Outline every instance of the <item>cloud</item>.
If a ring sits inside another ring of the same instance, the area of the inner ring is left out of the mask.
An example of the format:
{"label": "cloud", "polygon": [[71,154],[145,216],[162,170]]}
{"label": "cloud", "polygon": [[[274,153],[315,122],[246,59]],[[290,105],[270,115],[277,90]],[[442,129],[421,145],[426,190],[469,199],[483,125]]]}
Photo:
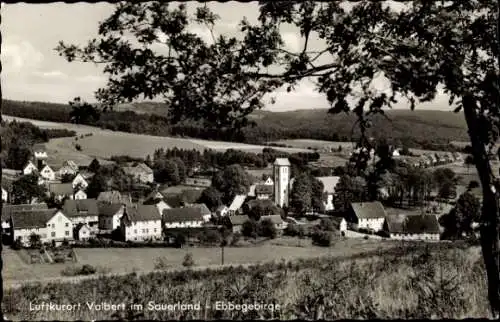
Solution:
{"label": "cloud", "polygon": [[51,71],[40,72],[38,71],[34,72],[34,75],[41,78],[52,79],[68,79],[68,75],[64,73],[59,70],[53,70]]}
{"label": "cloud", "polygon": [[2,61],[5,73],[19,73],[19,72],[31,69],[35,69],[40,66],[44,59],[44,55],[38,50],[29,42],[25,40],[17,41],[9,40],[11,41],[5,41],[2,46]]}
{"label": "cloud", "polygon": [[77,78],[76,80],[79,82],[88,83],[103,83],[107,80],[106,79],[104,76],[90,75],[85,75],[85,76]]}

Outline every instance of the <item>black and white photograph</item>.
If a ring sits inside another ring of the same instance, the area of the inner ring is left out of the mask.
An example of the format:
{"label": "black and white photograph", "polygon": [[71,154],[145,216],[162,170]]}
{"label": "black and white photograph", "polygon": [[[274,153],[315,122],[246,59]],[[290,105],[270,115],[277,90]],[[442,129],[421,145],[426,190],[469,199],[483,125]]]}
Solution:
{"label": "black and white photograph", "polygon": [[197,1],[47,2],[43,3],[1,2],[0,181],[2,187],[0,242],[0,319],[8,321],[76,321],[432,319],[500,318],[500,0],[420,1]]}

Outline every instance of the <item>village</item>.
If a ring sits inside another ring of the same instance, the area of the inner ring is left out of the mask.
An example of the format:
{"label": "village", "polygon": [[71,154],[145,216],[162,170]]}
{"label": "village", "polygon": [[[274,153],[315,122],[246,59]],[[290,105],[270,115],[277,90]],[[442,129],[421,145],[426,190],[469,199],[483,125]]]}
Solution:
{"label": "village", "polygon": [[[289,159],[277,157],[269,167],[272,173],[253,181],[245,193],[235,193],[227,204],[222,204],[212,209],[200,201],[203,191],[212,187],[212,178],[208,176],[198,176],[186,177],[182,186],[162,187],[155,183],[154,171],[143,162],[128,162],[121,169],[139,184],[150,186],[148,195],[138,198],[128,193],[115,190],[103,191],[95,198],[87,198],[86,191],[93,176],[92,166],[79,166],[69,159],[58,167],[47,163],[48,155],[43,145],[35,144],[32,156],[20,174],[5,169],[4,175],[12,174],[16,177],[33,176],[37,178],[37,184],[45,187],[47,196],[52,198],[54,205],[35,199],[25,204],[12,204],[12,186],[8,187],[5,179],[2,188],[2,228],[5,244],[12,245],[13,249],[66,246],[71,245],[103,245],[110,242],[147,245],[156,244],[180,247],[187,243],[194,245],[204,239],[213,242],[218,240],[214,233],[225,240],[234,240],[233,244],[241,237],[250,238],[259,235],[272,238],[283,235],[296,236],[311,236],[316,245],[330,246],[329,239],[320,234],[315,238],[314,227],[334,231],[344,238],[350,238],[439,241],[443,232],[438,220],[439,216],[450,210],[457,197],[456,193],[451,194],[449,202],[442,202],[433,210],[405,213],[404,209],[397,213],[386,210],[380,201],[365,201],[347,200],[348,205],[343,212],[336,212],[334,204],[340,192],[336,192],[341,176],[319,176],[315,178],[321,183],[322,207],[309,207],[298,213],[290,202],[295,180]],[[412,162],[411,167],[423,168],[463,162],[463,156],[459,153],[426,154],[419,157],[403,158],[395,148],[390,154],[403,165]],[[388,192],[385,187],[379,190],[382,199]],[[353,150],[351,156],[361,151]],[[369,154],[375,159],[373,150]]]}

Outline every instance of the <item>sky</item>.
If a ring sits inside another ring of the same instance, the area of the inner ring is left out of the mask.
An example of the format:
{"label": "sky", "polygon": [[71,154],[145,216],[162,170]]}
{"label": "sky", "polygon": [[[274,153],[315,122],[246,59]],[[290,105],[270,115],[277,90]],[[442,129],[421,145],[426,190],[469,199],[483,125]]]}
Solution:
{"label": "sky", "polygon": [[[70,44],[84,45],[88,40],[97,36],[97,27],[99,22],[107,18],[113,11],[114,5],[106,3],[89,4],[85,3],[66,4],[60,2],[48,4],[2,4],[2,18],[1,29],[3,38],[1,54],[3,71],[1,77],[3,97],[7,99],[30,101],[39,101],[59,103],[66,103],[78,96],[92,103],[94,91],[105,85],[107,79],[99,67],[91,63],[68,62],[57,54],[54,49],[60,40]],[[266,105],[266,109],[273,111],[282,111],[313,108],[328,108],[329,106],[325,96],[316,92],[312,82],[305,81],[293,92],[287,93],[285,89],[279,90],[275,95],[276,103]],[[251,22],[256,22],[258,11],[257,2],[244,3],[232,1],[223,3],[211,2],[208,6],[221,17],[216,30],[219,34],[235,35],[238,23],[244,16]],[[280,31],[288,49],[299,48],[304,43],[297,31],[286,26]],[[439,94],[433,102],[417,105],[417,108],[449,110],[448,99],[444,94]],[[190,30],[210,42],[209,31],[200,26],[192,25]],[[409,104],[403,100],[394,108],[408,108]],[[193,10],[199,2],[188,3],[188,10]],[[320,46],[319,39],[310,46]],[[381,81],[376,86],[383,89],[384,85]]]}

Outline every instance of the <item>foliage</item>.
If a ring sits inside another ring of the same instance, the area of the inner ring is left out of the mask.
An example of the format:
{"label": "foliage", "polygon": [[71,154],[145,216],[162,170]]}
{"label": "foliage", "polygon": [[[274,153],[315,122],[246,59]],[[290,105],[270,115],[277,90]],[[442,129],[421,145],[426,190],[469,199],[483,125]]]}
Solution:
{"label": "foliage", "polygon": [[198,201],[200,203],[204,203],[211,211],[215,211],[218,207],[222,205],[222,193],[217,190],[217,189],[213,187],[209,187],[204,190],[203,191]]}
{"label": "foliage", "polygon": [[311,236],[313,244],[320,246],[323,246],[328,247],[331,245],[333,238],[332,234],[330,231],[320,230],[315,230],[312,234]]}
{"label": "foliage", "polygon": [[256,238],[257,236],[258,229],[258,225],[256,221],[254,220],[247,220],[242,224],[241,233],[243,236],[247,237]]}
{"label": "foliage", "polygon": [[340,177],[339,182],[336,187],[335,191],[334,202],[334,206],[337,211],[344,212],[348,210],[351,202],[358,202],[366,200],[366,196],[365,192],[366,182],[363,178],[358,176],[352,177],[347,174]]}
{"label": "foliage", "polygon": [[441,224],[445,229],[443,234],[443,238],[452,239],[460,239],[463,235],[468,236],[473,236],[474,232],[472,226],[473,222],[478,222],[480,218],[480,211],[481,205],[479,200],[470,192],[465,192],[457,200],[455,208],[448,214],[443,215],[440,219]]}
{"label": "foliage", "polygon": [[38,184],[38,177],[34,174],[20,176],[20,178],[13,182],[11,198],[13,204],[23,204],[30,203],[36,199],[41,200],[46,197],[46,190],[43,186]]}
{"label": "foliage", "polygon": [[253,181],[252,177],[238,164],[228,165],[224,170],[217,172],[212,179],[212,186],[223,194],[222,201],[227,205],[237,194],[246,194],[249,188]]}
{"label": "foliage", "polygon": [[265,237],[273,239],[277,237],[277,229],[273,222],[269,219],[265,218],[267,219],[263,219],[258,222],[258,228],[257,226],[258,235],[262,237]]}
{"label": "foliage", "polygon": [[168,259],[165,257],[156,257],[154,263],[154,268],[158,270],[161,270],[169,268],[171,265],[168,264]]}
{"label": "foliage", "polygon": [[323,183],[308,173],[302,173],[295,177],[295,179],[290,196],[290,204],[294,209],[297,213],[302,213],[313,210],[322,212],[324,210],[323,199],[323,192],[324,188]]}
{"label": "foliage", "polygon": [[185,267],[191,267],[195,265],[195,263],[193,257],[191,253],[187,253],[185,256],[183,261],[182,264]]}

